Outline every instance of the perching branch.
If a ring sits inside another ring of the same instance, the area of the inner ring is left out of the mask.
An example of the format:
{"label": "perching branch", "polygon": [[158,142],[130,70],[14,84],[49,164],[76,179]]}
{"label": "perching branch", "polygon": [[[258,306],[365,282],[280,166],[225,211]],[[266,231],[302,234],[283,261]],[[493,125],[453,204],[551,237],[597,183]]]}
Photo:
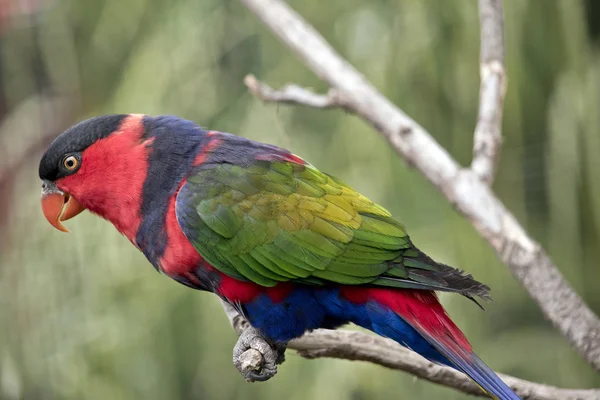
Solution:
{"label": "perching branch", "polygon": [[[316,74],[333,88],[345,109],[362,117],[387,139],[391,145],[407,162],[418,170],[446,196],[459,212],[465,216],[496,251],[501,260],[509,267],[512,273],[523,285],[545,315],[570,343],[596,370],[600,371],[600,320],[574,291],[539,244],[532,239],[481,178],[485,173],[479,174],[470,169],[462,168],[431,136],[427,131],[386,98],[330,46],[317,31],[281,0],[240,0]],[[479,5],[491,6],[481,12],[484,20],[483,28],[502,25],[497,23],[488,23],[489,13],[496,13],[493,21],[502,21],[500,1],[482,0]],[[483,60],[489,60],[500,54],[497,50],[502,44],[497,35],[484,33],[484,38],[495,38],[490,46],[484,46]],[[487,150],[485,154],[496,154]]]}
{"label": "perching branch", "polygon": [[[309,359],[325,357],[372,362],[393,369],[407,372],[417,377],[438,384],[456,389],[468,394],[482,397],[486,396],[477,385],[465,375],[451,368],[433,364],[417,354],[401,346],[392,340],[361,332],[338,330],[337,331],[320,329],[307,334],[300,338],[289,342],[287,347],[296,350],[299,355]],[[600,398],[600,390],[587,390],[563,389],[523,380],[503,374],[499,374],[506,384],[518,394],[521,398],[531,400],[596,400]],[[263,354],[252,347],[244,353],[238,360],[240,372],[245,373],[263,368]],[[236,310],[227,303],[223,303],[227,315],[231,324],[238,334],[242,334],[248,325],[244,318],[238,314]]]}
{"label": "perching branch", "polygon": [[474,136],[473,159],[471,166],[472,171],[483,180],[486,184],[491,185],[495,175],[496,168],[498,163],[502,139],[501,134],[503,101],[506,90],[506,77],[504,65],[504,32],[502,0],[479,0],[480,29],[481,33],[480,46],[480,72],[481,78],[478,120]]}

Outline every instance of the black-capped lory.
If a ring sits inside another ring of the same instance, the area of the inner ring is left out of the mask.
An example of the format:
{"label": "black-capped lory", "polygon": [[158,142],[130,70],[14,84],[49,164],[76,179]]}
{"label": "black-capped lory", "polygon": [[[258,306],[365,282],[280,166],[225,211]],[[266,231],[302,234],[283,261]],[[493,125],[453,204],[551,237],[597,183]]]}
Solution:
{"label": "black-capped lory", "polygon": [[213,292],[244,315],[252,326],[273,343],[284,343],[317,328],[333,329],[348,323],[354,323],[411,349],[433,362],[449,366],[465,373],[492,397],[504,400],[519,398],[475,353],[466,338],[445,312],[434,291],[455,292],[471,298],[489,298],[489,288],[465,272],[434,261],[413,244],[404,226],[394,219],[387,210],[356,191],[339,179],[320,171],[308,162],[284,149],[222,132],[205,130],[194,123],[174,116],[151,116],[130,114],[98,116],[79,123],[58,136],[43,156],[39,166],[39,176],[43,180],[42,206],[45,216],[54,227],[66,231],[61,223],[86,209],[108,220],[140,250],[155,268],[188,287]]}

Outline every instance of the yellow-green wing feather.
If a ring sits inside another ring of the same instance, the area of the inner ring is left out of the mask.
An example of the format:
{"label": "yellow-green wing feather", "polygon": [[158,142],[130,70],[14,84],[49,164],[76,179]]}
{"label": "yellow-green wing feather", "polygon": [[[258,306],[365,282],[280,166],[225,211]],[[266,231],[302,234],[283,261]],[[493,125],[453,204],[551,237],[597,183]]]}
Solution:
{"label": "yellow-green wing feather", "polygon": [[218,164],[202,168],[188,178],[177,198],[177,217],[186,235],[204,258],[223,273],[265,286],[273,286],[280,282],[291,281],[317,285],[329,282],[352,285],[367,284],[422,289],[431,289],[467,292],[480,284],[461,271],[436,263],[414,247],[404,227],[392,218],[389,212],[340,181],[319,171],[309,164],[304,165],[285,161],[257,161],[249,166]]}

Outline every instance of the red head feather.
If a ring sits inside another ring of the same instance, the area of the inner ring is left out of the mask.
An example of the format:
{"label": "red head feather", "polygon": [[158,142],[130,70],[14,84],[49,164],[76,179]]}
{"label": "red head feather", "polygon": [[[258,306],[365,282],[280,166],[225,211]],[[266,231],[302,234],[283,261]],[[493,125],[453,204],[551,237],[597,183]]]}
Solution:
{"label": "red head feather", "polygon": [[69,193],[86,208],[113,223],[117,229],[135,243],[134,239],[140,223],[139,213],[142,189],[148,171],[148,143],[140,140],[144,131],[141,115],[130,115],[123,119],[118,129],[106,137],[98,140],[83,151],[81,157],[81,167],[76,173],[62,178],[55,181],[58,188],[63,191]]}

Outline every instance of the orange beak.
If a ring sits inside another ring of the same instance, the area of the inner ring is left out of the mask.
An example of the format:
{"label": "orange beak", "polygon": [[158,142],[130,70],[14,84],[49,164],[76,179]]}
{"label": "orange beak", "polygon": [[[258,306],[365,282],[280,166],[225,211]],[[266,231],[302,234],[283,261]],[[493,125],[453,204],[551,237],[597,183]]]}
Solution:
{"label": "orange beak", "polygon": [[42,210],[49,223],[57,229],[64,232],[69,232],[69,230],[63,226],[61,222],[69,219],[81,213],[85,208],[74,198],[68,193],[60,191],[53,182],[44,181],[42,188],[42,195],[41,200]]}

